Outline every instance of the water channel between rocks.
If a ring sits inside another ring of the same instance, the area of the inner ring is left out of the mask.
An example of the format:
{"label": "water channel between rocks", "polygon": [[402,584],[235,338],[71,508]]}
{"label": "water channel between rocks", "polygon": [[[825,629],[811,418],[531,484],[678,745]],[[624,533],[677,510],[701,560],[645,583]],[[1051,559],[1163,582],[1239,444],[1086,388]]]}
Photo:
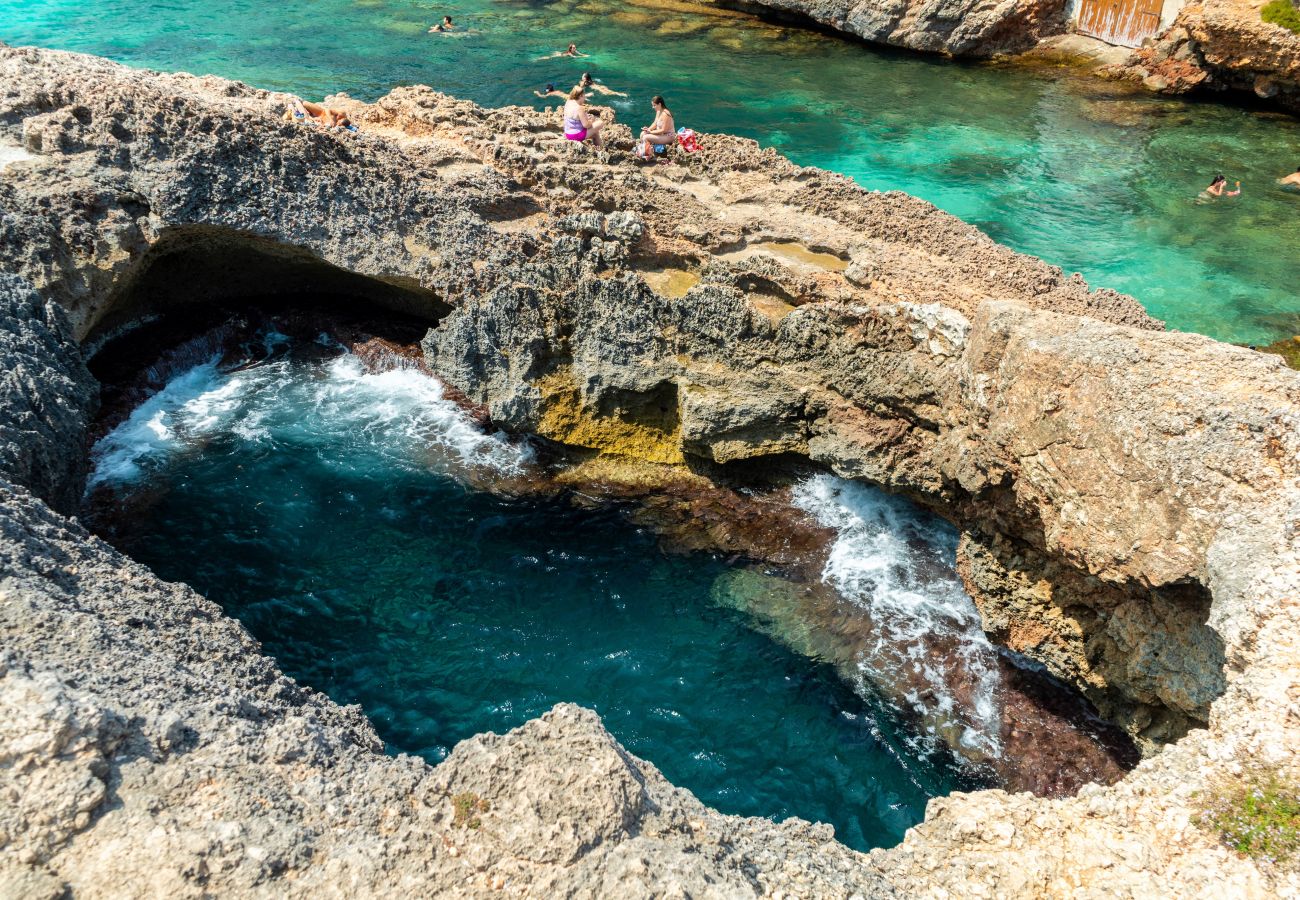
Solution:
{"label": "water channel between rocks", "polygon": [[[122,548],[165,578],[188,582],[244,622],[286,672],[342,703],[360,703],[389,747],[437,762],[460,740],[485,730],[506,731],[566,700],[593,707],[623,745],[722,812],[831,822],[840,840],[857,848],[892,845],[922,817],[927,798],[1006,780],[1007,765],[1070,769],[1068,778],[1118,777],[1121,770],[1095,742],[1029,702],[979,628],[978,615],[952,570],[955,535],[948,524],[872,489],[815,473],[796,483],[790,500],[834,536],[817,585],[802,585],[772,570],[703,553],[675,554],[609,504],[576,506],[567,495],[501,490],[540,466],[528,442],[485,433],[430,377],[409,367],[375,371],[325,333],[288,336],[272,324],[249,331],[233,349],[200,338],[151,369],[155,390],[110,391],[107,417],[93,451],[88,518]],[[1006,743],[1027,731],[1071,757],[1080,746],[1098,762],[1094,772]],[[1045,771],[1034,784],[1053,784],[1058,775]]]}

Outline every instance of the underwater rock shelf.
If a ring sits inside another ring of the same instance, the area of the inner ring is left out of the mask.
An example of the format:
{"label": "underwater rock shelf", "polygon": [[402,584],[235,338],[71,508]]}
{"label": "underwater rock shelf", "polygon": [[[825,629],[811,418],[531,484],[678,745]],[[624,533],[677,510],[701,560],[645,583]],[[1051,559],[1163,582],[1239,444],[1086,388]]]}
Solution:
{"label": "underwater rock shelf", "polygon": [[[496,892],[640,896],[679,888],[692,894],[850,896],[1071,893],[1274,896],[1296,891],[1295,877],[1230,853],[1197,824],[1198,796],[1247,763],[1287,768],[1300,741],[1288,701],[1300,687],[1300,555],[1293,511],[1300,506],[1300,376],[1273,357],[1160,328],[1134,301],[999,246],[973,228],[912,197],[867,192],[833,174],[798,167],[747,140],[709,135],[705,153],[648,170],[634,164],[627,127],[612,125],[610,153],[565,143],[552,113],[485,109],[414,86],[367,105],[343,99],[362,133],[340,135],[281,123],[282,97],[219,79],[139,72],[86,56],[0,47],[0,128],[20,136],[28,156],[0,170],[0,357],[8,374],[0,398],[0,571],[0,701],[9,724],[0,779],[18,802],[0,811],[0,886],[20,894],[108,895],[127,882],[147,893]],[[859,855],[818,825],[721,816],[619,747],[592,713],[564,705],[508,734],[466,740],[441,765],[386,755],[366,718],[286,679],[240,626],[186,586],[164,583],[69,520],[81,495],[97,387],[81,352],[150,317],[252,293],[283,265],[300,267],[305,294],[325,285],[427,323],[421,362],[494,427],[545,437],[582,458],[569,477],[659,491],[689,479],[706,486],[749,466],[796,458],[905,494],[957,526],[959,572],[992,638],[1077,688],[1142,746],[1148,758],[1117,784],[1054,800],[988,790],[936,799],[900,847]],[[245,260],[250,275],[211,279],[225,253]],[[203,290],[166,289],[202,260]]]}

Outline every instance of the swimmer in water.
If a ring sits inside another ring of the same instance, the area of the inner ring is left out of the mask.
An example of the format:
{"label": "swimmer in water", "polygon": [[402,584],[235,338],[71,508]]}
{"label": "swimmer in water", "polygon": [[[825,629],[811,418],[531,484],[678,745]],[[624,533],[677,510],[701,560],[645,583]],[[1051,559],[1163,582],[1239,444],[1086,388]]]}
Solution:
{"label": "swimmer in water", "polygon": [[452,19],[449,15],[444,15],[441,23],[430,28],[428,33],[445,33],[453,31],[455,27],[453,24]]}
{"label": "swimmer in water", "polygon": [[623,97],[628,97],[626,93],[616,91],[605,86],[595,81],[589,72],[583,72],[578,84],[588,93],[599,93],[605,95]]}
{"label": "swimmer in water", "polygon": [[1297,171],[1279,179],[1279,184],[1285,186],[1300,187],[1300,167],[1297,167]]}
{"label": "swimmer in water", "polygon": [[579,58],[587,57],[589,55],[579,52],[575,43],[570,43],[564,51],[558,51],[536,59],[543,60],[566,57]]}
{"label": "swimmer in water", "polygon": [[547,83],[542,91],[534,91],[535,96],[541,98],[558,97],[567,99],[568,95],[567,93],[557,90],[554,83]]}
{"label": "swimmer in water", "polygon": [[1236,191],[1226,191],[1226,185],[1227,181],[1225,175],[1219,174],[1214,177],[1211,183],[1202,193],[1203,196],[1217,197],[1226,196],[1238,196],[1241,192],[1239,181],[1235,182]]}

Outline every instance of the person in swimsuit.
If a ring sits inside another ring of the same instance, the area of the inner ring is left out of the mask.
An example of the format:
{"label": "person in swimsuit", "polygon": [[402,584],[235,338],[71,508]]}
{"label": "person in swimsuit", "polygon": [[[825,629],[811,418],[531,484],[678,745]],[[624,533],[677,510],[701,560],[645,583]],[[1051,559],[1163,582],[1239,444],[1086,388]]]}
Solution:
{"label": "person in swimsuit", "polygon": [[1226,177],[1220,173],[1214,177],[1211,183],[1205,190],[1203,194],[1213,197],[1228,196],[1238,196],[1241,192],[1239,181],[1235,182],[1236,187],[1236,191],[1226,191]]}
{"label": "person in swimsuit", "polygon": [[628,97],[626,93],[616,91],[605,86],[595,81],[589,72],[583,72],[579,84],[587,93],[596,92],[606,95],[622,97]]}
{"label": "person in swimsuit", "polygon": [[322,105],[302,100],[295,97],[291,101],[285,118],[291,121],[304,122],[308,121],[328,127],[341,127],[353,131],[357,130],[344,110],[329,108]]}
{"label": "person in swimsuit", "polygon": [[601,147],[600,133],[605,123],[585,109],[585,97],[583,89],[576,85],[569,93],[569,98],[564,107],[563,116],[564,137],[568,140],[582,142],[590,139],[594,147]]}
{"label": "person in swimsuit", "polygon": [[454,30],[455,26],[453,25],[452,18],[448,15],[444,15],[441,23],[430,28],[428,33],[446,33]]}
{"label": "person in swimsuit", "polygon": [[671,145],[677,141],[675,121],[662,96],[657,95],[652,98],[652,107],[655,111],[655,118],[652,124],[642,130],[638,139],[637,155],[644,159],[653,159],[655,147]]}
{"label": "person in swimsuit", "polygon": [[1290,174],[1279,179],[1279,184],[1286,186],[1293,186],[1300,187],[1300,168],[1299,166],[1295,172]]}
{"label": "person in swimsuit", "polygon": [[589,55],[579,52],[574,43],[570,43],[564,51],[558,51],[536,59],[543,60],[566,57],[581,58]]}
{"label": "person in swimsuit", "polygon": [[547,83],[542,91],[534,91],[535,96],[542,98],[556,97],[567,98],[567,94],[556,89],[554,83]]}

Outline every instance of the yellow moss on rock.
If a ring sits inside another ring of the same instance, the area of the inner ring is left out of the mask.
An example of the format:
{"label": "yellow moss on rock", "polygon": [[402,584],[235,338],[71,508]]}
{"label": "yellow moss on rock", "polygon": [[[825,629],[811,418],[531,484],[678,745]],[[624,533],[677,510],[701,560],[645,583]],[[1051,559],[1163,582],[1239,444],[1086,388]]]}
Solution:
{"label": "yellow moss on rock", "polygon": [[612,454],[653,463],[676,465],[685,463],[680,444],[680,427],[675,424],[668,430],[627,417],[617,416],[597,416],[583,406],[578,388],[570,371],[566,368],[543,377],[535,383],[541,393],[542,413],[538,428],[541,435],[569,446],[592,449],[604,454]]}

